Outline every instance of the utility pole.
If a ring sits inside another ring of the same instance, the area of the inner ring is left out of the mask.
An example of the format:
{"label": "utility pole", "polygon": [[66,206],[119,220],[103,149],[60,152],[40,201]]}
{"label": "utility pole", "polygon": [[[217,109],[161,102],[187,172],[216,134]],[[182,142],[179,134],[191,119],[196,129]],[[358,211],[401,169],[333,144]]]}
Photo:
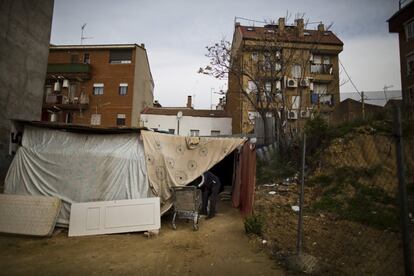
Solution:
{"label": "utility pole", "polygon": [[362,119],[365,120],[365,102],[364,91],[361,91],[361,95],[362,111]]}
{"label": "utility pole", "polygon": [[302,253],[303,235],[303,213],[304,193],[304,180],[305,168],[306,148],[306,132],[304,131],[303,137],[302,158],[302,162],[300,186],[299,208],[298,227],[297,248],[297,253],[299,257]]}

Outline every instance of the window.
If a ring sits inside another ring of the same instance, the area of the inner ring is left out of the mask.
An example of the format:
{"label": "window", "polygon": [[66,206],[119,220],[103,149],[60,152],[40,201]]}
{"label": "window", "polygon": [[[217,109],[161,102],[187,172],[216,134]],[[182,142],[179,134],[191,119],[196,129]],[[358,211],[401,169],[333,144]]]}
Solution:
{"label": "window", "polygon": [[219,136],[220,134],[220,130],[211,130],[211,136]]}
{"label": "window", "polygon": [[329,56],[314,55],[313,58],[313,60],[311,64],[311,73],[324,74],[332,74],[332,70],[331,57]]}
{"label": "window", "polygon": [[101,114],[92,114],[91,117],[91,125],[101,125]]}
{"label": "window", "polygon": [[86,64],[90,64],[90,54],[88,53],[84,53],[83,63]]}
{"label": "window", "polygon": [[190,132],[190,136],[199,136],[199,130],[195,129],[191,129]]}
{"label": "window", "polygon": [[126,124],[126,115],[124,114],[117,114],[116,125],[119,126],[125,126]]}
{"label": "window", "polygon": [[168,133],[171,134],[175,134],[175,129],[168,129]]}
{"label": "window", "polygon": [[292,77],[295,78],[301,78],[301,69],[300,65],[296,64],[292,66]]}
{"label": "window", "polygon": [[320,104],[331,105],[333,104],[333,99],[332,95],[321,95],[319,98],[319,100]]}
{"label": "window", "polygon": [[327,94],[328,89],[328,85],[326,84],[318,83],[314,83],[314,93],[321,95]]}
{"label": "window", "polygon": [[115,50],[110,50],[110,57],[109,62],[113,64],[127,64],[131,63],[132,59],[132,49],[113,49]]}
{"label": "window", "polygon": [[281,90],[281,82],[282,81],[278,80],[276,82],[276,87],[275,87],[277,91],[280,90]]}
{"label": "window", "polygon": [[103,95],[104,93],[104,84],[102,83],[96,83],[94,84],[93,85],[93,95]]}
{"label": "window", "polygon": [[328,56],[323,56],[322,58],[323,64],[331,64],[330,59],[330,57]]}
{"label": "window", "polygon": [[253,61],[258,61],[258,56],[259,56],[257,52],[252,52],[251,57]]}
{"label": "window", "polygon": [[121,96],[127,95],[128,88],[128,84],[126,83],[120,83],[119,88],[119,95],[123,95]]}
{"label": "window", "polygon": [[414,20],[410,22],[405,25],[405,28],[407,41],[410,40],[414,39]]}
{"label": "window", "polygon": [[248,86],[246,90],[247,93],[252,93],[250,92],[256,93],[257,91],[257,87],[254,81],[250,81],[249,79],[248,84]]}
{"label": "window", "polygon": [[291,96],[292,108],[293,109],[299,109],[300,105],[300,96]]}
{"label": "window", "polygon": [[407,75],[414,74],[414,53],[413,53],[409,55],[408,55],[406,59],[407,61]]}
{"label": "window", "polygon": [[266,93],[270,93],[272,89],[272,85],[271,82],[266,82],[265,85],[265,89]]}

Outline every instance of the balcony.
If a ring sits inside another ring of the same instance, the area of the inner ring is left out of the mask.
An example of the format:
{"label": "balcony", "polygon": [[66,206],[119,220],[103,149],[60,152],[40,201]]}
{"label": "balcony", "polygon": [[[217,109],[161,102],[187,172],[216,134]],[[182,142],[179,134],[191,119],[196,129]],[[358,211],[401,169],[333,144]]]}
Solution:
{"label": "balcony", "polygon": [[48,64],[47,71],[47,78],[55,78],[58,76],[60,76],[66,79],[82,81],[87,80],[91,78],[91,68],[90,64],[74,63],[69,63],[65,64]]}
{"label": "balcony", "polygon": [[316,74],[332,74],[332,64],[311,64],[311,73]]}
{"label": "balcony", "polygon": [[313,76],[314,80],[325,82],[330,82],[332,79],[333,81],[333,68],[332,64],[311,64],[311,73]]}
{"label": "balcony", "polygon": [[80,97],[74,97],[73,99],[69,99],[66,95],[60,94],[51,94],[47,96],[46,97],[42,108],[46,109],[65,110],[84,110],[88,109],[89,105],[89,98],[86,94]]}

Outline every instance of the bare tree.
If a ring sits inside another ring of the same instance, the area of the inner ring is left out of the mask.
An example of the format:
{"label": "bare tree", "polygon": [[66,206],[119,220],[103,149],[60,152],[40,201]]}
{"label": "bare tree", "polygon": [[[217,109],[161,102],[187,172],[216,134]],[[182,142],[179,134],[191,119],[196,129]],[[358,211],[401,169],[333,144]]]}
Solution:
{"label": "bare tree", "polygon": [[[234,47],[235,42],[231,43],[223,39],[214,45],[206,47],[207,51],[206,55],[210,60],[210,64],[199,70],[199,72],[220,79],[229,79],[229,88],[236,86],[242,97],[259,115],[263,122],[265,137],[265,143],[267,143],[267,128],[266,117],[271,114],[275,121],[275,126],[277,130],[281,147],[285,148],[288,141],[294,134],[287,130],[287,110],[291,110],[294,106],[300,112],[308,106],[303,95],[309,88],[310,82],[308,78],[311,68],[312,53],[317,52],[320,39],[325,32],[312,32],[312,39],[307,38],[309,34],[305,28],[308,22],[304,23],[303,17],[294,19],[296,27],[284,27],[285,21],[279,21],[279,25],[269,22],[262,28],[251,27],[249,31],[254,32],[255,39],[253,43],[244,43],[242,47]],[[289,91],[289,80],[293,81],[297,87],[293,93]]]}

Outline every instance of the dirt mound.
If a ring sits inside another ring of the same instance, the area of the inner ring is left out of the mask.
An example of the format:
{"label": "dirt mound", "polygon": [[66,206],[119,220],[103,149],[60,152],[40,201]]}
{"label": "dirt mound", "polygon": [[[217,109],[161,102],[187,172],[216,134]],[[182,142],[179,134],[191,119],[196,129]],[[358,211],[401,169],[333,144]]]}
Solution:
{"label": "dirt mound", "polygon": [[[339,138],[334,139],[314,156],[308,156],[308,170],[305,183],[303,252],[316,257],[323,263],[326,274],[366,274],[370,275],[402,273],[402,265],[397,194],[398,186],[395,140],[389,133],[379,133],[371,127],[365,126],[353,130]],[[269,241],[270,253],[282,261],[296,252],[298,214],[292,207],[298,205],[299,196],[297,184],[281,185],[282,180],[277,180],[275,185],[262,185],[257,188],[255,207],[256,214],[264,217],[263,237]],[[404,150],[407,172],[407,185],[412,188],[414,180],[414,142],[406,139]]]}

